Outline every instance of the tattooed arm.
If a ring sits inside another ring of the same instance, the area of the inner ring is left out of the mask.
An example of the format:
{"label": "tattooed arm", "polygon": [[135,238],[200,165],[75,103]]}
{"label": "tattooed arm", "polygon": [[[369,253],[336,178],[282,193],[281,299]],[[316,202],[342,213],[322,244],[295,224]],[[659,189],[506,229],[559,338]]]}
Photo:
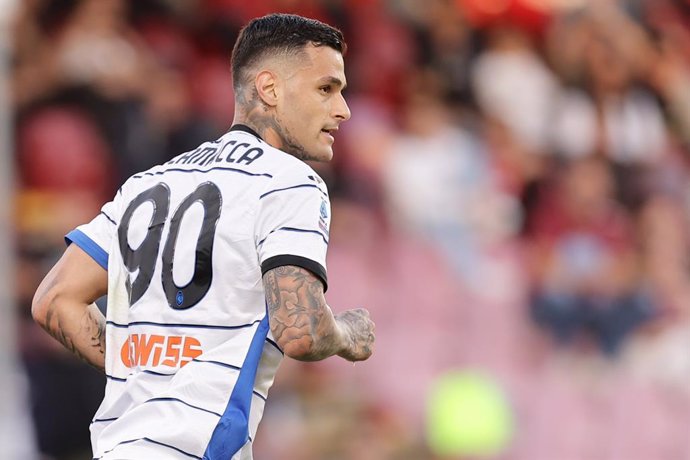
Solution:
{"label": "tattooed arm", "polygon": [[304,361],[314,361],[337,355],[351,361],[365,360],[372,354],[374,339],[374,324],[369,317],[368,311],[364,309],[347,310],[335,316],[325,301],[322,282],[308,270],[294,266],[281,266],[266,272],[263,279],[268,305],[271,331],[278,344],[289,357]]}
{"label": "tattooed arm", "polygon": [[107,292],[107,272],[80,248],[72,244],[67,249],[62,257],[46,276],[38,288],[32,303],[32,314],[35,321],[76,356],[97,368],[103,371],[105,367],[105,318],[93,302]]}

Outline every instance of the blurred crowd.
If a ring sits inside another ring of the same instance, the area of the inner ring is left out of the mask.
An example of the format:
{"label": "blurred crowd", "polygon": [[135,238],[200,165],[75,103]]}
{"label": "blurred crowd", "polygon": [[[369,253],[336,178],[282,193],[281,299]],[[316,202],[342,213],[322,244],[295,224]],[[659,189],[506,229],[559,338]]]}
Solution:
{"label": "blurred crowd", "polygon": [[313,165],[330,186],[333,218],[328,263],[330,286],[327,298],[334,309],[366,305],[377,324],[377,350],[372,360],[354,366],[335,360],[317,364],[283,363],[257,438],[255,456],[261,460],[422,460],[443,458],[426,443],[428,390],[439,375],[451,369],[481,373],[499,385],[512,415],[512,438],[494,457],[507,460],[688,460],[690,451],[690,4],[685,0],[207,0],[23,0],[14,20],[11,89],[15,126],[17,279],[20,352],[27,377],[37,450],[47,459],[90,459],[88,424],[102,395],[103,377],[75,360],[30,320],[30,300],[39,281],[64,248],[63,234],[90,219],[128,176],[224,134],[234,117],[228,57],[240,27],[250,19],[274,11],[295,12],[341,27],[349,46],[346,63],[352,119],[340,129],[333,163]]}

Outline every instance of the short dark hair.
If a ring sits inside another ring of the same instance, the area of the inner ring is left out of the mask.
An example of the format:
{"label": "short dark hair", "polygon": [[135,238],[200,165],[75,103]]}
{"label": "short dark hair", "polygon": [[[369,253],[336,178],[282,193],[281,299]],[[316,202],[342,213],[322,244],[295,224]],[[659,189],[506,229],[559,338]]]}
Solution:
{"label": "short dark hair", "polygon": [[316,46],[329,46],[344,55],[347,49],[342,32],[336,28],[314,19],[307,18],[292,14],[275,13],[251,20],[240,32],[232,53],[232,68],[233,86],[237,90],[244,81],[245,77],[242,72],[267,54],[272,53],[287,55],[301,52],[306,44],[310,43]]}

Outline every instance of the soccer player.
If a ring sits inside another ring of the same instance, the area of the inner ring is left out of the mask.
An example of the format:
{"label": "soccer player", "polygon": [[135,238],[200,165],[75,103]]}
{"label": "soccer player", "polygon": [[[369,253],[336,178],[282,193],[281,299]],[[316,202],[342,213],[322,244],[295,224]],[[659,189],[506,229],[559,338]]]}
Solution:
{"label": "soccer player", "polygon": [[[330,161],[335,132],[351,115],[342,93],[346,85],[343,57],[346,47],[341,32],[321,22],[293,15],[275,14],[253,20],[240,32],[232,57],[236,117],[227,134],[128,179],[97,217],[67,234],[68,248],[40,285],[33,300],[33,318],[73,353],[107,373],[106,395],[91,424],[93,454],[96,459],[251,459],[253,441],[274,376],[283,355],[308,362],[337,355],[351,361],[365,360],[373,353],[374,325],[365,309],[352,309],[334,315],[324,299],[327,282],[325,259],[329,237],[330,205],[326,185],[303,160]],[[92,302],[107,293],[106,319]]]}

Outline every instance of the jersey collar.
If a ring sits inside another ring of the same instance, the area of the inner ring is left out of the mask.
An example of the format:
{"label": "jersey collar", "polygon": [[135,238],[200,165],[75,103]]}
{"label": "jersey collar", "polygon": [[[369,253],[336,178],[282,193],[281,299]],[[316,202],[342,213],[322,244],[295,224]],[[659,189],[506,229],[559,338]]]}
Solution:
{"label": "jersey collar", "polygon": [[232,126],[231,127],[228,131],[242,131],[250,134],[258,138],[258,139],[263,141],[262,137],[255,131],[251,128],[243,124],[236,124]]}

